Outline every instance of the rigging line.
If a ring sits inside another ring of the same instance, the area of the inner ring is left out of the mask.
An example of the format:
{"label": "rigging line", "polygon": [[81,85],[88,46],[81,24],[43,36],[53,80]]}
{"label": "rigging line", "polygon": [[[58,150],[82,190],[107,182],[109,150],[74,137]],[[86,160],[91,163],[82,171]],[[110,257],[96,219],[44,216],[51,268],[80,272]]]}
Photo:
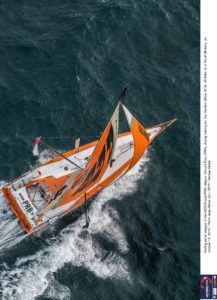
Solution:
{"label": "rigging line", "polygon": [[[71,137],[65,136],[43,136],[44,138],[49,139],[74,139],[77,137],[73,136],[69,136]],[[35,136],[31,135],[16,135],[12,137],[15,138],[30,138],[35,139]],[[99,136],[93,135],[95,136],[91,135],[79,134],[80,137],[85,137],[83,138],[91,137],[95,138]],[[9,137],[5,135],[1,135],[2,136],[0,137],[7,138]]]}
{"label": "rigging line", "polygon": [[82,170],[84,169],[82,168],[75,163],[70,160],[66,157],[57,151],[52,147],[47,144],[41,140],[40,139],[40,143],[41,143],[46,147],[57,154],[65,159],[71,163],[78,168]]}

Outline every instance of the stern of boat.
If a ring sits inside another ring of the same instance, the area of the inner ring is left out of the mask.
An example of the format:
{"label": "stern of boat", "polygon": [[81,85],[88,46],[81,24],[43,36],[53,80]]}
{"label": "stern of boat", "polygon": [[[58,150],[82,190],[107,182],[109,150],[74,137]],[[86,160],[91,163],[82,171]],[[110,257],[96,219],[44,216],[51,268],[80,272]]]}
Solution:
{"label": "stern of boat", "polygon": [[25,181],[24,180],[20,178],[8,184],[2,188],[3,195],[7,200],[14,213],[27,233],[34,231],[43,225],[46,225],[37,218],[38,212],[42,206],[44,206],[48,200],[37,182],[33,181],[26,185],[21,183]]}

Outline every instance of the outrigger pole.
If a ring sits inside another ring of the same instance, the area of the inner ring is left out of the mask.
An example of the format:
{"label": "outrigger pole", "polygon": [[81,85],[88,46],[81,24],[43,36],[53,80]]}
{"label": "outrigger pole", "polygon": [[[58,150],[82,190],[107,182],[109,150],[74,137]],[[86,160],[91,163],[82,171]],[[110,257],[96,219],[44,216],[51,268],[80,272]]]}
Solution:
{"label": "outrigger pole", "polygon": [[87,229],[89,227],[90,219],[87,212],[87,206],[86,193],[84,194],[85,198],[85,210],[86,224],[82,227],[85,229],[86,228]]}
{"label": "outrigger pole", "polygon": [[49,149],[65,159],[69,162],[71,163],[78,168],[82,170],[84,169],[82,168],[75,163],[70,160],[66,157],[57,151],[52,147],[47,144],[40,139],[41,144],[48,148]]}

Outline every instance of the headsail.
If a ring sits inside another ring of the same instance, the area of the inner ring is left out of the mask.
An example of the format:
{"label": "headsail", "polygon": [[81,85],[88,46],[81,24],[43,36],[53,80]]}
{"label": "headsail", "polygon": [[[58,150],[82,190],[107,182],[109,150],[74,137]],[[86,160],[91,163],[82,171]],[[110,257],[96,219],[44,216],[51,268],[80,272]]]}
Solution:
{"label": "headsail", "polygon": [[130,112],[126,107],[126,106],[122,105],[124,111],[130,128],[133,135],[134,141],[134,154],[131,162],[128,168],[125,173],[134,166],[143,155],[148,146],[153,140],[154,138],[162,132],[176,120],[176,119],[157,125],[151,128],[145,129],[142,125]]}
{"label": "headsail", "polygon": [[132,168],[142,156],[147,148],[149,144],[149,137],[145,129],[139,122],[130,112],[126,107],[127,106],[122,105],[123,109],[125,114],[131,131],[133,135],[134,141],[134,154],[128,170]]}

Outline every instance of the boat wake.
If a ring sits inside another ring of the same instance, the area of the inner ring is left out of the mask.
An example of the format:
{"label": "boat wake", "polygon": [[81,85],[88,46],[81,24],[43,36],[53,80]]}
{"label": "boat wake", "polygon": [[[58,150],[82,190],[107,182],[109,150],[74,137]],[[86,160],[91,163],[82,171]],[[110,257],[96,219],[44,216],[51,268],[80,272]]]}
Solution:
{"label": "boat wake", "polygon": [[[146,169],[145,164],[148,160],[147,152],[139,163],[119,181],[99,194],[89,208],[89,214],[91,221],[88,231],[81,229],[85,222],[84,216],[80,218],[60,231],[56,236],[46,240],[46,246],[38,250],[32,255],[17,259],[13,267],[9,267],[6,263],[0,276],[0,280],[3,288],[2,291],[3,299],[33,299],[40,295],[57,299],[70,299],[70,292],[69,288],[59,283],[54,274],[66,266],[83,268],[98,277],[103,278],[112,278],[130,281],[130,274],[127,263],[123,256],[128,252],[128,244],[124,232],[117,221],[118,217],[118,213],[107,204],[109,200],[114,199],[121,200],[126,195],[133,192],[136,188],[138,179],[143,177]],[[16,242],[13,242],[14,239],[19,242],[26,236],[23,230],[14,216],[7,204],[2,199],[1,215],[7,212],[1,225],[0,230],[1,235],[0,246],[1,248],[13,246]],[[99,235],[104,239],[114,246],[115,251],[106,248],[98,239]]]}

